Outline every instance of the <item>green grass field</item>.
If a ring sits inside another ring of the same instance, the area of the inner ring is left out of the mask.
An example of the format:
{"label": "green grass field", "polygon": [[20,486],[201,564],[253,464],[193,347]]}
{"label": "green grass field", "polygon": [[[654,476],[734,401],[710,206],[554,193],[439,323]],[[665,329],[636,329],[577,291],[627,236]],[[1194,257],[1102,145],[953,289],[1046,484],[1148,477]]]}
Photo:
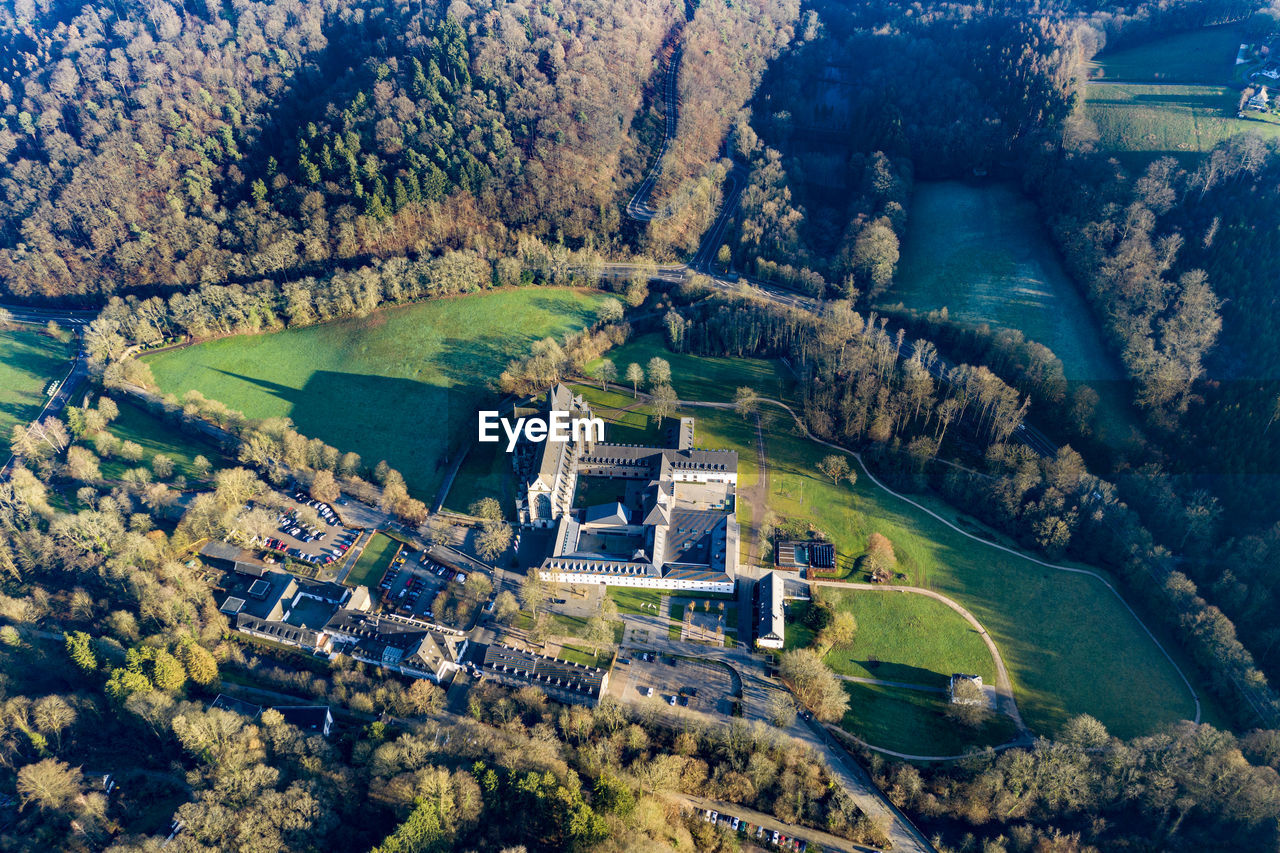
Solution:
{"label": "green grass field", "polygon": [[1280,117],[1249,112],[1244,119],[1236,119],[1239,91],[1224,86],[1200,85],[1091,82],[1086,89],[1085,115],[1097,129],[1100,143],[1104,148],[1133,155],[1124,159],[1128,165],[1141,169],[1150,160],[1167,154],[1178,157],[1186,163],[1195,156],[1209,151],[1220,142],[1239,133],[1252,132],[1268,137],[1280,136]]}
{"label": "green grass field", "polygon": [[1155,39],[1130,47],[1100,54],[1090,65],[1090,79],[1085,91],[1084,116],[1097,128],[1099,145],[1115,152],[1130,168],[1139,169],[1156,156],[1176,156],[1187,166],[1193,165],[1197,157],[1233,135],[1250,131],[1268,137],[1280,136],[1280,117],[1249,112],[1243,120],[1237,118],[1241,88],[1247,83],[1243,71],[1253,66],[1234,64],[1239,45],[1251,41],[1238,26],[1226,25],[1193,30]]}
{"label": "green grass field", "polygon": [[[824,659],[838,674],[939,687],[945,686],[952,673],[961,672],[981,675],[987,685],[995,682],[996,671],[991,655],[977,633],[963,618],[941,602],[921,595],[870,590],[845,590],[822,586],[818,594],[837,610],[852,612],[857,620],[858,629],[851,647],[831,650]],[[786,628],[788,648],[808,645],[812,633],[803,625],[789,623]],[[794,605],[797,620],[803,611],[804,605]]]}
{"label": "green grass field", "polygon": [[109,425],[109,431],[123,441],[133,441],[144,449],[143,460],[137,464],[125,462],[117,457],[103,460],[101,466],[103,476],[109,479],[119,478],[129,468],[150,464],[155,455],[164,454],[175,462],[174,470],[191,480],[195,477],[192,464],[196,456],[202,455],[217,467],[227,460],[219,449],[181,431],[178,427],[125,399],[118,399],[119,416]]}
{"label": "green grass field", "polygon": [[833,485],[815,471],[816,463],[830,451],[809,441],[788,436],[781,414],[773,416],[766,446],[770,467],[770,506],[779,517],[807,517],[830,536],[842,557],[862,555],[871,532],[879,532],[892,540],[901,570],[909,583],[939,591],[963,604],[984,625],[997,643],[1011,672],[1018,704],[1029,726],[1038,733],[1053,733],[1071,715],[1088,712],[1104,722],[1117,736],[1130,737],[1194,715],[1193,701],[1175,671],[1122,605],[1096,579],[1051,570],[966,538],[930,516],[877,488],[861,470],[855,487]]}
{"label": "green grass field", "polygon": [[1041,225],[1035,205],[1010,184],[973,185],[952,181],[916,183],[897,282],[881,299],[884,306],[898,305],[918,313],[946,308],[951,322],[1020,330],[1029,339],[1049,347],[1062,362],[1066,379],[1091,384],[1099,394],[1100,437],[1119,444],[1129,440],[1133,418],[1123,385],[1121,365],[1108,355],[1090,307],[1062,266]]}
{"label": "green grass field", "polygon": [[607,669],[612,665],[614,654],[611,650],[602,649],[598,655],[594,654],[592,648],[588,646],[565,645],[561,646],[556,658],[583,665]]}
{"label": "green grass field", "polygon": [[0,465],[9,454],[8,444],[14,425],[28,424],[37,417],[48,399],[44,391],[51,382],[63,380],[69,367],[72,354],[69,345],[25,325],[0,331],[0,432],[6,448],[0,456]]}
{"label": "green grass field", "polygon": [[843,728],[874,746],[915,755],[945,756],[962,754],[966,748],[992,746],[1008,742],[1017,732],[1011,718],[993,713],[981,727],[971,728],[947,716],[947,700],[945,694],[856,683],[844,683],[844,687],[850,698],[850,707],[841,724]]}
{"label": "green grass field", "polygon": [[381,533],[376,533],[362,552],[344,581],[347,586],[375,586],[380,582],[382,575],[389,566],[401,544]]}
{"label": "green grass field", "polygon": [[1235,24],[1196,29],[1154,39],[1115,51],[1104,51],[1090,65],[1091,78],[1132,82],[1197,83],[1224,83],[1230,80],[1239,44],[1250,41]]}
{"label": "green grass field", "polygon": [[302,434],[321,439],[342,450],[358,452],[370,467],[382,458],[403,473],[412,492],[430,499],[446,471],[445,457],[475,436],[475,412],[497,398],[486,386],[513,357],[526,355],[533,340],[560,336],[590,324],[601,295],[557,288],[530,288],[439,300],[379,311],[368,317],[264,335],[232,337],[147,357],[160,389],[179,395],[192,388],[252,417],[289,416]]}
{"label": "green grass field", "polygon": [[[794,379],[784,366],[775,360],[702,357],[670,352],[666,347],[663,335],[652,333],[639,336],[607,353],[604,357],[614,362],[618,372],[618,384],[626,385],[625,375],[628,364],[636,363],[645,368],[651,358],[658,357],[670,362],[673,378],[672,384],[680,399],[731,402],[739,386],[750,386],[760,395],[789,401]],[[587,373],[591,375],[599,364],[598,360],[587,365]],[[640,390],[646,390],[648,386],[642,385]]]}
{"label": "green grass field", "polygon": [[654,590],[626,587],[610,586],[607,591],[617,606],[620,615],[656,615],[662,593]]}

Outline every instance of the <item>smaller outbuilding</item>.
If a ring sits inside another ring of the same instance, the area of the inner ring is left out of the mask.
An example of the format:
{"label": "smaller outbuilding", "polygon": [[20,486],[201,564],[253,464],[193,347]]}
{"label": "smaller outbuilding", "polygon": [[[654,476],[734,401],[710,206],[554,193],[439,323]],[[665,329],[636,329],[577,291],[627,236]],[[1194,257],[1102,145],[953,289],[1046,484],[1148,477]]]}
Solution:
{"label": "smaller outbuilding", "polygon": [[777,572],[769,572],[756,585],[757,606],[756,619],[756,635],[755,644],[761,648],[780,650],[785,646],[785,580],[783,575]]}
{"label": "smaller outbuilding", "polygon": [[983,681],[980,675],[955,673],[950,676],[949,691],[950,703],[960,705],[986,705],[986,695],[983,689]]}

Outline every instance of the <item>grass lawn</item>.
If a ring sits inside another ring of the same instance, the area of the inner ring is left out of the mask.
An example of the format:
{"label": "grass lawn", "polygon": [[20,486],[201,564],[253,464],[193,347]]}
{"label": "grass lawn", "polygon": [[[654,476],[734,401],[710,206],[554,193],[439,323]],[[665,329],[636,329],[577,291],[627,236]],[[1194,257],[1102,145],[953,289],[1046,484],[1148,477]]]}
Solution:
{"label": "grass lawn", "polygon": [[660,591],[630,587],[608,586],[608,593],[617,606],[619,614],[644,615],[657,615],[661,595]]}
{"label": "grass lawn", "polygon": [[[569,637],[581,639],[586,639],[588,618],[558,613],[549,613],[549,623],[548,636],[557,637]],[[511,626],[526,631],[532,630],[535,624],[532,615],[526,611],[520,611]],[[625,628],[624,623],[619,619],[611,623],[615,644],[621,643]]]}
{"label": "grass lawn", "polygon": [[592,413],[606,422],[605,435],[608,443],[660,445],[665,443],[666,437],[661,420],[648,413],[648,408],[639,404],[631,395],[610,391],[601,391],[598,385],[575,385],[572,390],[582,395],[592,408]]}
{"label": "grass lawn", "polygon": [[5,446],[0,463],[9,456],[8,445],[14,425],[28,424],[36,418],[48,399],[44,391],[51,382],[62,380],[68,369],[72,354],[69,345],[31,327],[20,326],[0,331],[0,430]]}
{"label": "grass lawn", "polygon": [[1104,51],[1090,65],[1090,75],[1095,79],[1127,81],[1195,83],[1223,83],[1231,79],[1239,45],[1250,41],[1236,25],[1228,25],[1200,28],[1149,40],[1133,46],[1113,51]]}
{"label": "grass lawn", "polygon": [[668,627],[668,638],[672,640],[680,640],[682,633],[682,623],[684,615],[684,604],[672,603],[670,607],[670,623]]}
{"label": "grass lawn", "polygon": [[[845,675],[939,687],[947,685],[950,674],[958,672],[979,674],[987,684],[995,684],[995,665],[980,637],[966,621],[943,603],[922,595],[868,590],[846,590],[822,587],[819,594],[837,610],[851,612],[857,620],[858,629],[851,647],[831,650],[824,659],[836,672]],[[803,625],[788,623],[787,628],[787,648],[808,645],[813,633]],[[799,619],[807,604],[796,603],[787,616]]]}
{"label": "grass lawn", "polygon": [[885,307],[900,306],[911,311],[928,312],[946,308],[951,322],[1014,329],[1052,350],[1062,362],[1067,380],[1091,384],[1100,395],[1099,418],[1103,440],[1128,441],[1133,421],[1121,366],[1108,355],[1090,307],[1062,266],[1042,227],[1034,204],[1013,185],[996,183],[977,185],[950,181],[916,183],[897,281],[881,300]]}
{"label": "grass lawn", "polygon": [[1090,712],[1120,737],[1133,737],[1194,714],[1193,701],[1175,671],[1122,605],[1095,579],[1051,570],[966,538],[921,511],[875,487],[860,469],[857,485],[836,487],[816,473],[815,464],[830,451],[773,426],[783,415],[773,415],[766,445],[771,468],[769,503],[779,517],[808,517],[831,537],[841,555],[860,555],[871,532],[880,532],[893,542],[899,565],[910,583],[942,592],[967,607],[994,637],[1009,667],[1020,709],[1034,732],[1052,734],[1071,715]]}
{"label": "grass lawn", "polygon": [[[647,369],[648,361],[655,356],[669,361],[672,371],[672,385],[681,399],[731,402],[739,386],[750,386],[760,395],[790,401],[794,378],[779,361],[763,359],[702,357],[672,352],[666,348],[663,334],[651,333],[639,336],[604,355],[616,365],[620,384],[626,384],[625,375],[628,364],[637,363]],[[593,373],[599,361],[587,365],[588,376]]]}
{"label": "grass lawn", "polygon": [[474,442],[456,476],[444,503],[443,508],[466,514],[472,503],[483,498],[492,497],[498,499],[508,520],[515,518],[514,473],[510,455],[506,453],[504,444]]}
{"label": "grass lawn", "polygon": [[962,754],[966,747],[993,746],[1010,741],[1017,731],[1011,719],[1001,714],[992,714],[986,723],[975,729],[953,720],[947,714],[946,694],[847,682],[843,685],[850,698],[850,708],[841,723],[843,728],[872,745],[909,754],[943,756]]}
{"label": "grass lawn", "polygon": [[129,468],[150,464],[155,455],[164,454],[174,461],[175,473],[183,474],[190,481],[195,479],[193,463],[196,456],[202,455],[217,467],[226,460],[220,449],[180,430],[178,426],[125,399],[116,400],[120,414],[108,427],[109,431],[123,441],[133,441],[144,449],[143,459],[135,465],[116,457],[102,460],[101,468],[105,478],[118,479]]}
{"label": "grass lawn", "polygon": [[599,655],[593,654],[592,648],[572,645],[562,645],[557,657],[563,660],[584,665],[606,669],[612,665],[613,657],[613,651],[601,649]]}
{"label": "grass lawn", "polygon": [[625,481],[607,477],[582,475],[578,479],[574,499],[574,507],[588,507],[617,502],[621,503],[625,501],[626,490]]}
{"label": "grass lawn", "polygon": [[382,575],[388,567],[400,547],[400,543],[381,533],[375,533],[369,543],[362,552],[344,582],[348,586],[365,586],[374,587],[380,582]]}
{"label": "grass lawn", "polygon": [[533,341],[548,336],[559,338],[594,321],[594,309],[604,295],[566,289],[533,287],[437,300],[378,311],[370,316],[270,334],[227,338],[146,357],[161,390],[179,395],[192,388],[254,418],[288,416],[306,436],[319,438],[344,451],[358,452],[370,467],[382,458],[403,473],[411,491],[422,498],[431,498],[445,473],[447,456],[475,439],[476,411],[497,400],[487,386],[513,357],[526,355]]}
{"label": "grass lawn", "polygon": [[[765,414],[766,452],[770,466],[769,508],[779,517],[806,517],[830,536],[843,560],[864,553],[870,532],[880,532],[891,539],[908,582],[944,593],[970,610],[994,637],[1009,667],[1019,706],[1028,725],[1038,733],[1052,734],[1072,715],[1090,712],[1120,737],[1132,737],[1194,715],[1194,704],[1176,672],[1126,610],[1099,582],[1091,578],[1054,571],[968,539],[928,515],[874,486],[861,470],[856,486],[835,486],[816,472],[816,463],[830,451],[799,436],[790,417],[770,407]],[[698,421],[699,445],[738,450],[741,480],[746,486],[757,480],[754,427],[732,412],[689,408]],[[656,604],[656,592],[610,588],[613,596],[650,595]],[[988,672],[991,665],[962,652],[978,672]],[[942,666],[932,654],[921,651],[921,659]],[[961,516],[953,508],[939,513],[952,520]],[[938,643],[936,654],[942,655],[951,643]],[[1210,722],[1217,716],[1210,704],[1205,711]]]}

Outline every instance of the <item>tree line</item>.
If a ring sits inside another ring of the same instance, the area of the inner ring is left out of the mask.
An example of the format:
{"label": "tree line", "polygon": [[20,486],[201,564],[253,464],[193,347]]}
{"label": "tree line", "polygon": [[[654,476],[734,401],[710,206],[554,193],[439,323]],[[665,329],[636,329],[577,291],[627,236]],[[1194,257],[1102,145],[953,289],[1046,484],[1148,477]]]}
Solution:
{"label": "tree line", "polygon": [[896,804],[912,813],[944,853],[974,850],[996,853],[1103,850],[1131,847],[1177,851],[1213,849],[1267,849],[1277,844],[1276,817],[1280,810],[1280,785],[1276,773],[1275,732],[1254,731],[1241,738],[1209,726],[1184,722],[1155,734],[1123,741],[1110,735],[1101,723],[1089,716],[1068,719],[1055,740],[1039,739],[1032,748],[977,752],[954,765],[925,768],[870,758],[876,780]]}

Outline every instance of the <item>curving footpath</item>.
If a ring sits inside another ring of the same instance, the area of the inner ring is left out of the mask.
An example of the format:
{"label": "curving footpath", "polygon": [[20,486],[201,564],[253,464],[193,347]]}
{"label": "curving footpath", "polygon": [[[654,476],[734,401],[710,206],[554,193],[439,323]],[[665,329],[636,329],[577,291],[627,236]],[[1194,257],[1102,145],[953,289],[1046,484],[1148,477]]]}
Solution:
{"label": "curving footpath", "polygon": [[[1159,640],[1107,578],[1092,570],[1053,564],[968,532],[928,507],[891,489],[872,474],[859,453],[813,436],[797,413],[784,403],[768,398],[759,398],[761,402],[777,406],[790,414],[803,434],[814,442],[852,456],[868,479],[882,490],[922,511],[962,536],[1048,569],[1091,577],[1104,585],[1134,619],[1177,673],[1193,699],[1195,710],[1194,722],[1198,724],[1202,721],[1202,707],[1198,693],[1188,678]],[[710,404],[717,407],[731,404]],[[680,403],[695,406],[699,403]]]}
{"label": "curving footpath", "polygon": [[922,595],[943,603],[962,617],[979,635],[988,649],[996,668],[996,681],[994,688],[999,700],[997,709],[1014,720],[1018,730],[1020,741],[1030,741],[1031,734],[1018,710],[1007,668],[995,643],[981,623],[963,606],[943,594],[923,588],[897,585],[886,585],[838,581],[809,580],[810,586],[815,586],[886,592],[897,592]]}

